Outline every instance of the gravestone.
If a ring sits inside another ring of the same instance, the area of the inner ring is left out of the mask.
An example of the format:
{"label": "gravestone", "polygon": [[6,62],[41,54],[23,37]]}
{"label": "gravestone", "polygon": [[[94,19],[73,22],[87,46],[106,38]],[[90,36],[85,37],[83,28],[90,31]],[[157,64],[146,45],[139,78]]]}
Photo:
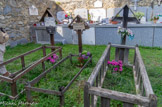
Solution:
{"label": "gravestone", "polygon": [[30,8],[29,6],[29,14],[32,15],[38,15],[38,10],[33,4]]}
{"label": "gravestone", "polygon": [[83,18],[86,19],[88,19],[88,10],[83,8],[81,9],[76,9],[74,10],[75,18],[78,14],[79,15]]}
{"label": "gravestone", "polygon": [[65,18],[65,12],[64,11],[60,11],[58,12],[57,13],[57,19],[60,21],[58,22],[62,22]]}
{"label": "gravestone", "polygon": [[100,21],[105,18],[106,18],[106,10],[102,8],[98,9],[91,9],[90,8],[89,13],[91,16],[91,20],[94,21]]}
{"label": "gravestone", "polygon": [[102,1],[96,0],[98,1],[94,2],[94,7],[100,7],[100,9],[103,5]]}
{"label": "gravestone", "polygon": [[46,26],[51,26],[55,27],[56,26],[55,19],[54,17],[45,17],[45,26],[48,27]]}
{"label": "gravestone", "polygon": [[87,29],[89,29],[89,27],[87,23],[78,15],[77,15],[69,25],[68,27],[71,29],[72,29],[77,32],[78,36],[78,43],[79,49],[79,53],[82,53],[82,32]]}

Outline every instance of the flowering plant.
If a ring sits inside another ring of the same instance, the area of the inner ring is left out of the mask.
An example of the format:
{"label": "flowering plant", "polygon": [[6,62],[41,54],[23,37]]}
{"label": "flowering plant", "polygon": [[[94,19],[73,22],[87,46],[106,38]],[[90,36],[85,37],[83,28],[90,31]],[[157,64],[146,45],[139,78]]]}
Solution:
{"label": "flowering plant", "polygon": [[117,61],[113,60],[112,61],[108,61],[107,63],[113,72],[113,73],[120,72],[120,74],[123,70],[123,64],[121,60]]}
{"label": "flowering plant", "polygon": [[127,36],[128,36],[130,40],[133,40],[134,39],[134,35],[132,31],[132,30],[124,28],[123,28],[119,26],[118,28],[118,32],[117,30],[118,34],[121,34],[122,37]]}
{"label": "flowering plant", "polygon": [[57,61],[59,57],[55,54],[54,54],[50,57],[48,57],[47,61],[52,63],[53,64]]}
{"label": "flowering plant", "polygon": [[83,66],[88,59],[91,55],[91,53],[86,51],[81,52],[83,53],[79,53],[78,62],[79,63],[78,66]]}

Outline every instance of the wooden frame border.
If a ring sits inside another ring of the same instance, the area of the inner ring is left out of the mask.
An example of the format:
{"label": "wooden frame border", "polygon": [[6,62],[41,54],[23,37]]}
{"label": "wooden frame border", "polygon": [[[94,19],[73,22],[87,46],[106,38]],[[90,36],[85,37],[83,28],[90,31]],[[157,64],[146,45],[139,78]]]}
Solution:
{"label": "wooden frame border", "polygon": [[[11,99],[13,99],[13,100],[18,98],[20,94],[24,92],[25,91],[24,89],[19,93],[17,93],[17,90],[16,81],[26,74],[26,73],[30,71],[39,64],[42,63],[42,67],[44,72],[45,70],[45,66],[44,61],[46,61],[48,57],[52,56],[55,53],[59,52],[59,58],[62,59],[62,49],[61,47],[51,46],[46,46],[44,45],[42,46],[27,52],[16,57],[10,59],[0,64],[0,66],[6,65],[13,62],[14,61],[18,59],[21,59],[22,68],[21,70],[16,72],[12,74],[11,73],[11,77],[7,77],[0,75],[0,80],[8,82],[11,84],[11,91],[12,95],[10,95],[3,93],[0,92],[0,96],[7,96]],[[41,59],[34,62],[30,65],[26,67],[25,66],[25,62],[24,57],[39,50],[41,50],[42,48],[43,53],[43,57]],[[46,55],[46,48],[55,49],[57,50],[51,52],[50,54]]]}
{"label": "wooden frame border", "polygon": [[[88,80],[85,84],[84,91],[84,107],[96,107],[97,100],[97,96],[101,97],[101,106],[104,107],[110,107],[110,103],[111,99],[122,101],[124,107],[133,107],[135,103],[136,104],[140,106],[155,107],[157,107],[157,98],[153,91],[147,74],[146,69],[143,62],[138,46],[135,47],[122,45],[111,44],[109,43],[103,54],[97,64]],[[116,48],[115,53],[115,60],[119,60],[120,49],[121,49],[125,52],[123,61],[124,63],[124,65],[128,65],[128,61],[129,49],[133,49],[135,50],[134,61],[133,65],[129,66],[133,68],[134,79],[135,81],[136,95],[121,92],[105,89],[103,89],[102,86],[106,73],[108,66],[107,67],[107,62],[110,58],[110,51],[111,47],[115,47]],[[106,61],[106,66],[105,64]],[[106,71],[105,69],[106,67]]]}
{"label": "wooden frame border", "polygon": [[55,95],[60,97],[60,107],[62,107],[64,104],[64,94],[69,88],[76,79],[86,67],[89,63],[92,63],[92,56],[90,56],[90,58],[84,65],[80,70],[73,78],[65,88],[63,86],[59,91],[53,90],[49,90],[40,88],[36,88],[32,86],[41,80],[39,79],[42,79],[49,71],[50,73],[52,69],[54,69],[61,64],[66,60],[69,59],[72,64],[72,57],[78,56],[80,55],[74,55],[70,54],[70,55],[64,58],[57,63],[46,71],[41,74],[37,77],[28,83],[26,87],[25,86],[27,96],[27,100],[28,102],[32,102],[32,100],[31,91],[40,92],[42,93]]}

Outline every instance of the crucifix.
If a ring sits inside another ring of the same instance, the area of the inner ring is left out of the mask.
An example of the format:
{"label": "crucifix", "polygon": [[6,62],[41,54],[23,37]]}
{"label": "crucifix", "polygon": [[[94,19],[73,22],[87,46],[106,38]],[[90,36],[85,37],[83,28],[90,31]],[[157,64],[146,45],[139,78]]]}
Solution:
{"label": "crucifix", "polygon": [[[128,22],[133,22],[140,23],[138,19],[136,17],[134,13],[130,8],[128,5],[125,5],[116,15],[112,20],[113,21],[117,21],[122,22],[122,27],[126,29],[127,29],[127,26]],[[125,45],[126,43],[126,34],[123,38],[121,35],[121,45]],[[124,59],[124,49],[121,49],[119,59],[122,60]],[[120,14],[120,13],[123,9],[123,17],[118,17],[117,18],[118,14]],[[129,10],[133,15],[135,17],[129,17]]]}
{"label": "crucifix", "polygon": [[78,43],[79,49],[79,53],[82,53],[82,32],[87,29],[89,29],[89,27],[87,23],[78,15],[74,18],[74,19],[69,25],[68,27],[71,29],[72,29],[77,32],[78,36]]}
{"label": "crucifix", "polygon": [[[134,13],[130,8],[128,5],[125,5],[116,15],[112,20],[113,21],[117,21],[122,22],[122,27],[126,29],[127,29],[127,26],[128,22],[133,22],[140,23],[140,22],[136,17]],[[121,44],[124,45],[126,44],[126,36],[122,37],[124,38],[121,37]],[[117,18],[118,14],[120,14],[120,13],[123,9],[123,17],[118,17]],[[130,11],[133,15],[135,17],[128,17],[129,13],[129,9]]]}

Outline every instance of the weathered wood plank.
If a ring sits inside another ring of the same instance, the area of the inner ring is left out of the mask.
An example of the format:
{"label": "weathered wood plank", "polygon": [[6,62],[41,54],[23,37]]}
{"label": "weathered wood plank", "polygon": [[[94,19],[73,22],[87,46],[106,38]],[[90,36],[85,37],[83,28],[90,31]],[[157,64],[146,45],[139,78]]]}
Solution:
{"label": "weathered wood plank", "polygon": [[37,77],[35,78],[31,81],[30,82],[30,83],[32,86],[39,81],[40,81],[41,77],[42,78],[49,72],[53,69],[60,65],[62,63],[70,57],[69,56],[65,57],[65,58],[61,60],[53,66],[49,68],[49,69],[42,73]]}
{"label": "weathered wood plank", "polygon": [[25,60],[23,55],[21,58],[22,70],[25,69]]}
{"label": "weathered wood plank", "polygon": [[94,95],[91,95],[91,107],[95,107],[94,100]]}
{"label": "weathered wood plank", "polygon": [[26,69],[22,72],[18,74],[18,75],[14,77],[14,81],[18,80],[20,78],[25,74],[31,70],[38,65],[46,60],[47,60],[47,58],[51,56],[55,53],[56,53],[61,49],[58,49],[48,55],[44,57],[37,61],[35,62],[37,63],[33,63],[30,67]]}
{"label": "weathered wood plank", "polygon": [[112,47],[121,48],[126,48],[131,49],[135,49],[135,47],[133,46],[121,45],[115,44],[111,44]]}
{"label": "weathered wood plank", "polygon": [[64,93],[68,90],[71,85],[82,72],[85,68],[90,62],[92,57],[84,64],[84,65],[80,70],[74,77],[70,82],[64,89],[62,92],[63,93]]}
{"label": "weathered wood plank", "polygon": [[11,83],[11,91],[13,97],[14,95],[14,98],[17,94],[17,89],[16,82],[12,82],[14,83]]}
{"label": "weathered wood plank", "polygon": [[101,66],[103,62],[106,57],[108,52],[111,45],[109,44],[104,52],[102,56],[98,62],[91,75],[88,80],[88,81],[90,84],[91,86],[93,84],[99,72],[100,72]]}
{"label": "weathered wood plank", "polygon": [[[27,102],[30,102],[31,104],[32,100],[31,91],[29,90],[27,90],[29,89],[25,87],[26,90]],[[31,87],[30,83],[29,85],[28,83],[28,87]]]}
{"label": "weathered wood plank", "polygon": [[119,60],[119,56],[120,50],[119,48],[116,48],[115,53],[115,60],[118,61]]}
{"label": "weathered wood plank", "polygon": [[136,50],[137,60],[140,67],[140,71],[142,78],[143,83],[145,88],[146,94],[146,96],[150,97],[149,96],[151,93],[153,96],[154,93],[152,89],[152,87],[147,74],[146,69],[143,62],[140,52],[138,47],[136,47]]}
{"label": "weathered wood plank", "polygon": [[42,49],[42,45],[41,47],[35,49],[27,52],[18,56],[8,60],[0,64],[0,66],[2,66],[12,62],[22,57],[23,56],[25,56],[37,51],[41,49]]}
{"label": "weathered wood plank", "polygon": [[29,91],[34,91],[42,93],[55,95],[60,96],[62,95],[61,92],[53,90],[50,90],[38,88],[28,86],[24,87]]}
{"label": "weathered wood plank", "polygon": [[84,107],[90,107],[90,96],[88,92],[90,84],[87,82],[86,81],[84,88]]}
{"label": "weathered wood plank", "polygon": [[101,97],[101,107],[110,107],[110,99],[107,98]]}
{"label": "weathered wood plank", "polygon": [[124,54],[124,65],[128,65],[128,61],[129,53],[129,49],[125,49]]}
{"label": "weathered wood plank", "polygon": [[12,83],[13,81],[14,80],[10,78],[5,76],[0,75],[0,80],[7,81],[7,82]]}
{"label": "weathered wood plank", "polygon": [[124,93],[110,90],[106,89],[99,88],[95,87],[90,87],[89,90],[89,94],[92,94],[103,97],[116,100],[124,102],[133,103],[131,104],[136,104],[144,106],[149,106],[149,100],[150,102],[149,98],[135,95]]}

